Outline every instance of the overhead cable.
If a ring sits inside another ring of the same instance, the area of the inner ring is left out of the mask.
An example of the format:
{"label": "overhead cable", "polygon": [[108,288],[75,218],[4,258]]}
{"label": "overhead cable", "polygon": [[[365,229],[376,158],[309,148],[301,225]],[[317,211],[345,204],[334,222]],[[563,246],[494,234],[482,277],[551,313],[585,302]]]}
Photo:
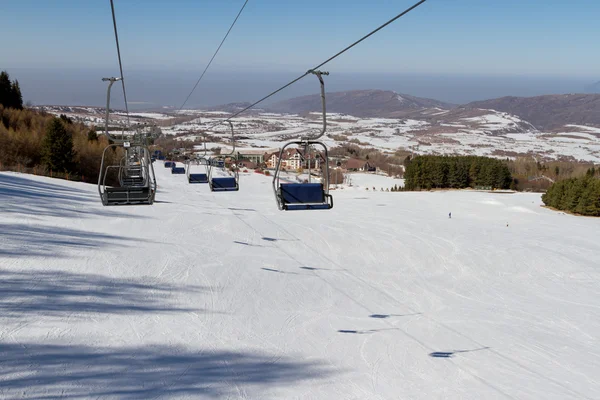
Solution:
{"label": "overhead cable", "polygon": [[246,0],[242,6],[236,17],[216,50],[212,57],[194,86],[189,94],[179,109],[179,113],[181,111],[197,87],[207,71],[220,50],[237,21],[242,13],[247,4],[249,0]]}
{"label": "overhead cable", "polygon": [[428,0],[421,0],[377,28],[329,58],[306,72],[290,82],[241,110],[231,115],[226,119],[212,125],[207,129],[211,129],[215,126],[228,121],[250,109],[269,98],[278,93],[302,79],[313,71],[318,69],[341,55],[352,48],[376,33],[413,10],[427,1]]}
{"label": "overhead cable", "polygon": [[123,90],[124,100],[126,110],[128,127],[130,125],[130,120],[129,116],[128,103],[126,94],[125,83],[123,72],[121,57],[119,42],[115,12],[114,7],[113,0],[110,0],[114,30],[115,37],[117,50],[118,59],[121,77],[122,86]]}

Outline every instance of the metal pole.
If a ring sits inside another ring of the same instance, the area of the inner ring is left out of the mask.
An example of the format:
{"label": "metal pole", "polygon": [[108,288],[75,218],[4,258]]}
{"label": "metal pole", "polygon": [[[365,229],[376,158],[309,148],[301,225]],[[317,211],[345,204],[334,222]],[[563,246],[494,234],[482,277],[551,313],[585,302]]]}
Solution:
{"label": "metal pole", "polygon": [[107,91],[107,103],[106,108],[105,129],[105,134],[109,140],[115,141],[110,135],[108,130],[109,120],[110,98],[110,94],[112,85],[116,82],[122,79],[123,78],[118,78],[113,77],[109,78],[102,78],[102,81],[108,81],[109,83]]}
{"label": "metal pole", "polygon": [[319,80],[321,89],[322,111],[322,118],[323,124],[322,129],[319,135],[315,137],[307,137],[302,140],[311,140],[316,140],[322,137],[326,130],[326,107],[325,94],[324,81],[321,75],[329,75],[329,72],[322,71],[316,70],[310,70],[306,73],[310,73],[316,75]]}

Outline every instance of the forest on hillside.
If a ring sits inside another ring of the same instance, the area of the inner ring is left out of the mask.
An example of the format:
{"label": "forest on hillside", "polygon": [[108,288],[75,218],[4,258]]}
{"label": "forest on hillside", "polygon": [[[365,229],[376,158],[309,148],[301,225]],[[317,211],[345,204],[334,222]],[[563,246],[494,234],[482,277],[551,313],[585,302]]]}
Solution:
{"label": "forest on hillside", "polygon": [[406,169],[404,174],[405,182],[405,190],[427,190],[439,188],[453,188],[457,189],[483,187],[494,189],[506,189],[510,188],[512,181],[511,173],[504,161],[492,158],[475,156],[444,156],[425,155],[414,157],[406,162]]}
{"label": "forest on hillside", "polygon": [[585,175],[581,177],[562,180],[554,183],[542,197],[543,204],[557,209],[588,216],[600,216],[600,180],[597,176],[598,171],[592,167]]}
{"label": "forest on hillside", "polygon": [[[81,123],[77,123],[63,115],[59,117],[23,107],[20,89],[17,81],[11,82],[7,72],[0,72],[0,170],[11,170],[96,183],[103,151],[108,143],[107,139],[96,134],[95,130]],[[111,162],[121,157],[119,150],[109,152],[107,158]]]}

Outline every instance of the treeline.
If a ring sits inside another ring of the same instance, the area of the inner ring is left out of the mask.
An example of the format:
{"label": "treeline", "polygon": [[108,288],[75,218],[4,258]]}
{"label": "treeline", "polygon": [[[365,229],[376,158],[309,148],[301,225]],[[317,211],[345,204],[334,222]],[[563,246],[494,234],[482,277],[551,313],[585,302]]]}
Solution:
{"label": "treeline", "polygon": [[573,161],[539,161],[532,157],[518,157],[512,161],[507,159],[506,163],[510,171],[513,178],[513,186],[515,190],[522,191],[528,191],[543,192],[547,191],[554,181],[578,177],[584,175],[594,164],[589,162]]}
{"label": "treeline", "polygon": [[427,190],[437,188],[453,188],[460,189],[464,188],[487,187],[494,189],[507,189],[511,186],[512,180],[511,173],[503,161],[494,158],[471,156],[444,156],[424,155],[408,159],[405,163],[406,170],[404,174],[405,182],[405,190]]}
{"label": "treeline", "polygon": [[23,109],[23,100],[18,80],[11,82],[9,75],[5,70],[0,73],[0,104],[4,105],[4,107],[8,108]]}
{"label": "treeline", "polygon": [[554,183],[542,197],[543,204],[557,209],[588,216],[600,216],[600,180],[596,176],[596,170],[592,168],[588,170],[585,176],[562,180]]}
{"label": "treeline", "polygon": [[[91,183],[96,183],[99,171],[102,153],[108,143],[105,137],[99,137],[94,130],[80,123],[75,123],[65,116],[58,118],[52,115],[28,109],[7,108],[0,104],[0,170],[11,170],[85,181]],[[110,151],[108,155],[110,163],[122,156],[119,151]]]}

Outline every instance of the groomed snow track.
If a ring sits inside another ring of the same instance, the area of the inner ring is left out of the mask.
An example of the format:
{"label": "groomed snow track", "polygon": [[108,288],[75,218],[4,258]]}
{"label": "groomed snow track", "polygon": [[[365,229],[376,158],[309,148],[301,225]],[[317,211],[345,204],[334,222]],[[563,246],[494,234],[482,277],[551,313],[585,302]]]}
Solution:
{"label": "groomed snow track", "polygon": [[598,219],[575,217],[540,208],[540,195],[451,192],[423,193],[386,193],[352,189],[333,191],[337,207],[329,211],[278,212],[268,176],[242,173],[240,192],[212,194],[206,185],[188,185],[185,175],[175,176],[157,167],[158,189],[155,205],[102,207],[94,186],[14,173],[0,173],[0,398],[22,399],[83,398],[148,399],[158,398],[343,399],[600,399],[600,309]]}

